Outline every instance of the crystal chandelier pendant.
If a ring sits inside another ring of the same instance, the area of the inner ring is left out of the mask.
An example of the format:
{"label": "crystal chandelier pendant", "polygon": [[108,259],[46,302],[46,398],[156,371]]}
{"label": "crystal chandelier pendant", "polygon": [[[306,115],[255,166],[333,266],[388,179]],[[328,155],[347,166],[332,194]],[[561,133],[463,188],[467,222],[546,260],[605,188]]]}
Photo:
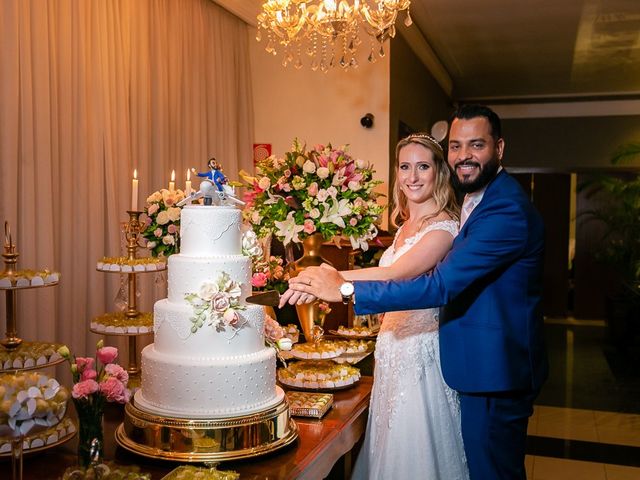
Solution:
{"label": "crystal chandelier pendant", "polygon": [[[307,54],[311,67],[325,71],[337,65],[345,69],[358,67],[358,47],[362,44],[361,31],[372,40],[381,43],[377,56],[372,46],[368,59],[373,64],[378,56],[385,57],[383,43],[396,35],[395,24],[399,12],[406,12],[404,23],[407,27],[413,24],[409,11],[411,0],[265,0],[262,5],[261,13],[257,16],[258,26],[256,40],[261,41],[264,31],[269,39],[265,50],[275,56],[278,45],[283,47],[285,57],[281,63],[286,66],[291,64],[296,68],[302,68],[303,64],[301,50]],[[332,59],[327,63],[327,50],[332,51]],[[290,54],[290,49],[297,52],[295,57]],[[338,61],[333,58],[336,54],[341,56]]]}

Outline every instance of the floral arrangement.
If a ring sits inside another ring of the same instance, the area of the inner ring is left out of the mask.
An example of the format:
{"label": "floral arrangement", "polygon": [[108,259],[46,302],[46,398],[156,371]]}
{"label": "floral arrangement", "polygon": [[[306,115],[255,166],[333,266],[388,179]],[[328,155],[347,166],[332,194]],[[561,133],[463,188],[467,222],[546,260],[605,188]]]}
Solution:
{"label": "floral arrangement", "polygon": [[2,431],[7,427],[16,435],[26,435],[33,428],[38,426],[45,428],[58,424],[65,414],[68,397],[68,391],[54,379],[38,372],[27,372],[14,374],[0,374],[0,426],[0,436],[5,436],[6,432]]}
{"label": "floral arrangement", "polygon": [[142,235],[146,242],[146,248],[149,249],[153,257],[163,256],[167,257],[172,254],[178,252],[179,242],[179,237],[181,208],[175,205],[185,198],[185,194],[182,190],[178,189],[171,191],[166,189],[162,189],[153,193],[147,198],[142,219],[144,225],[144,229]]}
{"label": "floral arrangement", "polygon": [[288,287],[289,274],[283,266],[283,258],[279,256],[270,256],[269,259],[261,259],[253,263],[253,271],[251,283],[254,290],[259,291],[276,290],[281,294],[285,292]]}
{"label": "floral arrangement", "polygon": [[381,182],[373,179],[373,169],[362,160],[352,158],[343,147],[337,149],[329,145],[318,145],[309,150],[296,139],[293,143],[292,150],[286,153],[284,158],[272,156],[257,162],[255,178],[241,171],[247,190],[245,200],[247,205],[243,213],[245,218],[253,224],[260,239],[272,233],[287,246],[290,242],[299,243],[313,233],[321,233],[326,240],[344,238],[349,239],[353,248],[368,249],[368,241],[377,235],[376,223],[384,208],[376,202],[377,195],[372,189]]}
{"label": "floral arrangement", "polygon": [[104,402],[125,403],[129,401],[131,393],[127,387],[129,375],[120,365],[114,363],[118,355],[117,347],[104,346],[104,342],[101,340],[97,342],[95,358],[89,357],[77,357],[70,353],[68,347],[63,346],[58,349],[58,353],[70,363],[73,381],[74,385],[71,394],[77,406],[79,402],[102,406]]}
{"label": "floral arrangement", "polygon": [[72,378],[74,383],[71,394],[78,415],[79,425],[78,456],[80,465],[85,467],[97,458],[102,457],[103,447],[103,439],[102,420],[105,402],[127,403],[131,397],[131,393],[127,386],[129,378],[127,371],[114,362],[118,355],[118,349],[114,347],[104,346],[104,341],[97,341],[95,357],[77,357],[70,352],[67,346],[63,346],[58,349],[58,353],[70,363]]}
{"label": "floral arrangement", "polygon": [[218,331],[223,330],[227,327],[240,328],[238,311],[247,308],[240,304],[241,288],[239,284],[231,279],[227,272],[222,272],[215,282],[203,282],[198,293],[189,293],[185,295],[185,300],[192,306],[194,314],[190,319],[192,323],[191,332],[196,333],[206,322]]}

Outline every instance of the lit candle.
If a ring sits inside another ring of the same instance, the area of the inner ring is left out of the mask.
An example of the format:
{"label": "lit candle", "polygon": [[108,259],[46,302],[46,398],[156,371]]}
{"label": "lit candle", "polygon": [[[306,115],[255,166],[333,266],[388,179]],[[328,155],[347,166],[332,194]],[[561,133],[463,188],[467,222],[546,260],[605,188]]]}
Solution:
{"label": "lit candle", "polygon": [[175,170],[172,170],[171,179],[171,180],[169,183],[169,190],[170,192],[174,192],[175,188]]}
{"label": "lit candle", "polygon": [[187,169],[186,178],[185,192],[185,196],[189,196],[191,193],[191,188],[190,171],[191,170]]}
{"label": "lit candle", "polygon": [[132,183],[131,206],[131,210],[133,211],[137,211],[138,207],[138,188],[137,169],[134,169],[134,171]]}

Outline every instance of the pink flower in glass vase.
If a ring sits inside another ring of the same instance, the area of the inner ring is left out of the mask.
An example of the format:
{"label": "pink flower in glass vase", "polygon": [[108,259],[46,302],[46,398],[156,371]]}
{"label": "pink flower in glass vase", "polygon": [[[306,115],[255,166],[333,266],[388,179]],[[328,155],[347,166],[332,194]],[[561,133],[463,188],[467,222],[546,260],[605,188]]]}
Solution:
{"label": "pink flower in glass vase", "polygon": [[97,376],[97,371],[91,368],[86,368],[82,371],[81,376],[81,380],[95,380]]}
{"label": "pink flower in glass vase", "polygon": [[79,374],[80,373],[84,372],[85,369],[93,369],[94,363],[94,359],[90,357],[76,357],[76,363]]}
{"label": "pink flower in glass vase", "polygon": [[98,349],[96,354],[98,361],[105,365],[114,362],[118,355],[118,350],[114,347],[107,346]]}
{"label": "pink flower in glass vase", "polygon": [[99,390],[99,384],[94,380],[90,379],[75,383],[72,389],[72,397],[76,399],[87,399],[91,395]]}
{"label": "pink flower in glass vase", "polygon": [[128,372],[121,367],[120,365],[116,364],[109,364],[105,366],[105,371],[107,375],[114,377],[125,384],[128,382],[129,376]]}
{"label": "pink flower in glass vase", "polygon": [[100,391],[105,397],[107,401],[113,402],[124,403],[128,402],[130,396],[130,392],[120,380],[112,376],[108,376],[104,381],[100,383]]}

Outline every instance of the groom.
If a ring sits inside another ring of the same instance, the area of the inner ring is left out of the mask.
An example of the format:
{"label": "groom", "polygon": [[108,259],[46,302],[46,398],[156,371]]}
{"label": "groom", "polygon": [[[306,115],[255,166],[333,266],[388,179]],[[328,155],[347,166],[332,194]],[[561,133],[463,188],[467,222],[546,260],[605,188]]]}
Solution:
{"label": "groom", "polygon": [[327,266],[308,268],[290,281],[290,290],[282,297],[281,304],[308,301],[314,296],[328,301],[353,300],[356,314],[363,314],[443,306],[440,318],[440,346],[442,370],[445,381],[460,393],[462,431],[471,480],[526,479],[524,463],[528,417],[532,414],[534,401],[547,375],[548,368],[542,330],[541,285],[544,243],[543,222],[520,186],[501,166],[504,148],[499,117],[488,106],[464,105],[454,113],[449,133],[448,162],[455,173],[454,180],[458,189],[466,194],[462,207],[460,231],[447,257],[431,272],[410,280],[346,282],[336,270]]}

